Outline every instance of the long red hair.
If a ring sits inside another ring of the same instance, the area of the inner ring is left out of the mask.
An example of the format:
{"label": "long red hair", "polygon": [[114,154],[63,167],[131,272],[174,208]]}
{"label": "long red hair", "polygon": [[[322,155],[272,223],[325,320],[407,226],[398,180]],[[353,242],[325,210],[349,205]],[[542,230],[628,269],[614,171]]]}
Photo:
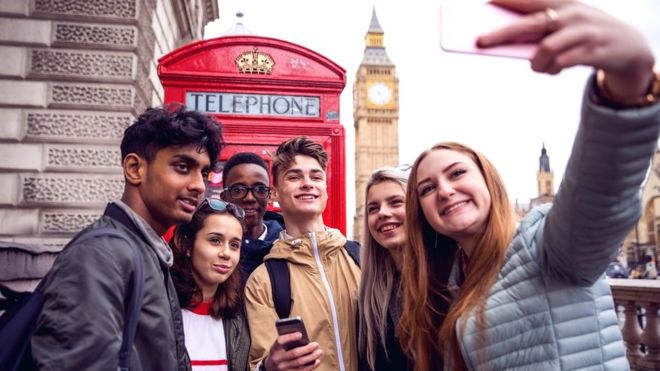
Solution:
{"label": "long red hair", "polygon": [[[415,365],[415,369],[424,371],[436,368],[445,361],[442,357],[446,350],[450,351],[454,369],[465,369],[465,363],[462,358],[457,340],[456,330],[459,319],[464,330],[469,313],[476,309],[478,333],[482,333],[486,326],[484,304],[501,268],[509,244],[515,230],[514,214],[501,178],[491,162],[479,153],[462,144],[447,142],[438,144],[422,153],[413,164],[407,190],[406,223],[408,230],[408,248],[404,250],[402,277],[404,308],[397,330],[402,346]],[[427,155],[435,150],[450,150],[467,154],[479,168],[491,197],[491,206],[484,230],[478,238],[470,258],[465,278],[455,298],[451,301],[447,285],[450,273],[458,252],[456,241],[433,230],[423,214],[417,190],[417,169]]]}

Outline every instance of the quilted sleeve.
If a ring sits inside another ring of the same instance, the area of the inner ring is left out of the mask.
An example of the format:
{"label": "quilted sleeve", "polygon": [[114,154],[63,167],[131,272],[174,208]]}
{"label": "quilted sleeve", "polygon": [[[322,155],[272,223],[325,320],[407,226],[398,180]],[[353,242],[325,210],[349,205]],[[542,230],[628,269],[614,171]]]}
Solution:
{"label": "quilted sleeve", "polygon": [[645,178],[651,157],[657,147],[660,124],[660,104],[638,109],[615,110],[595,105],[588,95],[593,82],[589,82],[583,100],[582,117],[562,182],[546,220],[539,251],[542,266],[546,273],[553,275],[572,284],[590,286],[600,277],[624,240],[641,215],[640,188]]}

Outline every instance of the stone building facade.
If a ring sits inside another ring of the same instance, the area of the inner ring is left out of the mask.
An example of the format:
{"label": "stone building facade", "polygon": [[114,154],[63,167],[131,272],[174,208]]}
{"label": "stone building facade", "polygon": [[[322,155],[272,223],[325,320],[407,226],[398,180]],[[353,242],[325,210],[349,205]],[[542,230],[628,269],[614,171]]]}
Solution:
{"label": "stone building facade", "polygon": [[122,194],[123,188],[119,144],[124,130],[145,107],[161,105],[164,94],[156,72],[158,58],[177,47],[202,37],[203,25],[218,17],[217,0],[1,0],[0,6],[0,158],[0,282],[17,289],[31,288],[49,269],[56,254],[75,233],[100,216],[106,203]]}
{"label": "stone building facade", "polygon": [[[633,269],[641,263],[653,264],[656,268],[656,270],[660,270],[660,149],[656,149],[647,178],[641,190],[642,210],[642,215],[634,229],[630,231],[623,244],[620,259],[629,269]],[[642,271],[645,267],[639,267]]]}

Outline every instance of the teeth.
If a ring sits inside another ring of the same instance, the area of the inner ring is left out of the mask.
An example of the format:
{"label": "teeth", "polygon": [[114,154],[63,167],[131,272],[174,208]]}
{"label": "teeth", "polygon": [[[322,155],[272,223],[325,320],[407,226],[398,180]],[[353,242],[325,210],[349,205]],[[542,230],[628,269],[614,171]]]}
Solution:
{"label": "teeth", "polygon": [[383,232],[387,232],[395,229],[398,228],[398,225],[392,224],[391,224],[381,227],[380,231]]}
{"label": "teeth", "polygon": [[448,214],[452,212],[454,210],[464,205],[465,204],[467,204],[467,201],[462,201],[450,207],[444,211],[444,214]]}
{"label": "teeth", "polygon": [[303,200],[311,200],[315,198],[314,196],[305,195],[298,197]]}

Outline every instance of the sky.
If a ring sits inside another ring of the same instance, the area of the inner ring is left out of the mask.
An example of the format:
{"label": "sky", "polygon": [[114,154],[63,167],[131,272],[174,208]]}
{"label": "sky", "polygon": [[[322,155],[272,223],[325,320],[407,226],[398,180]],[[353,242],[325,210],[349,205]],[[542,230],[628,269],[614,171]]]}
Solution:
{"label": "sky", "polygon": [[[340,121],[346,128],[348,212],[348,232],[352,231],[352,219],[355,207],[354,184],[354,142],[352,90],[356,72],[363,56],[366,35],[374,6],[383,31],[386,50],[396,69],[399,80],[399,164],[412,163],[421,151],[440,141],[455,141],[464,143],[485,154],[494,164],[503,178],[511,200],[526,203],[537,195],[536,176],[541,148],[545,143],[554,177],[555,191],[560,183],[578,124],[582,94],[590,69],[579,67],[566,70],[556,76],[543,75],[532,72],[527,60],[448,53],[441,50],[439,39],[439,12],[443,0],[394,1],[390,0],[336,0],[330,1],[288,0],[219,0],[220,18],[207,27],[205,38],[219,36],[237,23],[236,11],[245,13],[241,23],[255,35],[278,38],[312,49],[337,63],[346,70],[347,84],[341,96]],[[648,39],[660,67],[660,0],[593,0],[588,2],[637,27]]]}

